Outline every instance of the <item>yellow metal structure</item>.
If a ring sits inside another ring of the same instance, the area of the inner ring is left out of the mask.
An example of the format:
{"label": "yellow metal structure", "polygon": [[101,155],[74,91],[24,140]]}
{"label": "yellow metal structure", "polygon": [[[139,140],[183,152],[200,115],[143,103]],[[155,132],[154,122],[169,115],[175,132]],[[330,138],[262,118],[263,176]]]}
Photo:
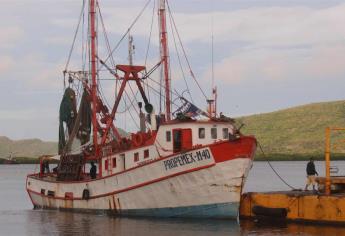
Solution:
{"label": "yellow metal structure", "polygon": [[[294,221],[311,221],[333,223],[345,223],[345,194],[324,195],[313,194],[312,192],[292,191],[287,192],[279,192],[257,193],[247,193],[243,194],[241,199],[240,214],[241,218],[266,217],[279,218]],[[258,215],[254,214],[253,209],[254,206],[260,206],[267,209],[268,214],[264,214]],[[287,215],[283,216],[272,214],[269,210],[271,209],[286,209]]]}
{"label": "yellow metal structure", "polygon": [[331,155],[331,131],[345,131],[345,128],[326,128],[325,151],[325,169],[326,177],[316,177],[319,188],[319,192],[305,191],[285,191],[277,192],[255,193],[246,193],[241,196],[240,217],[243,218],[254,218],[267,217],[276,219],[278,218],[293,221],[309,221],[316,222],[339,223],[345,223],[345,176],[331,176],[331,169],[330,165]]}

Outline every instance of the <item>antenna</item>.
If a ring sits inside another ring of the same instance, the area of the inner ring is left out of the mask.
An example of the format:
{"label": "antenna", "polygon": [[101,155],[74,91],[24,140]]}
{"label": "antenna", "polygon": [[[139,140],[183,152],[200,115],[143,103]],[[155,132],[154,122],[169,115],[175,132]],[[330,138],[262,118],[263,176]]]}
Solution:
{"label": "antenna", "polygon": [[217,115],[217,89],[215,85],[214,66],[214,21],[213,12],[212,10],[211,25],[211,96],[212,98],[211,99],[207,99],[207,102],[209,106],[208,108],[210,117],[215,118]]}
{"label": "antenna", "polygon": [[128,37],[128,47],[129,59],[128,57],[129,61],[129,65],[133,65],[133,56],[135,52],[134,49],[135,51],[135,47],[133,43],[134,42],[133,37],[129,32]]}
{"label": "antenna", "polygon": [[212,34],[211,39],[211,52],[212,68],[212,90],[214,87],[214,24],[213,13],[212,11],[211,27]]}

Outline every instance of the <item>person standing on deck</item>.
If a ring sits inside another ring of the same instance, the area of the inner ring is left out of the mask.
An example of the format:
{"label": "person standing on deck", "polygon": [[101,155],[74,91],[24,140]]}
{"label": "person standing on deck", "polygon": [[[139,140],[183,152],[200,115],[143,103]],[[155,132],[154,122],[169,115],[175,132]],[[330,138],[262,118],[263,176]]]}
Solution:
{"label": "person standing on deck", "polygon": [[313,158],[310,158],[310,160],[307,165],[306,169],[307,175],[307,183],[305,187],[305,191],[307,191],[310,184],[312,184],[313,188],[314,191],[315,189],[316,182],[315,179],[315,175],[319,176],[315,168],[315,165],[313,161]]}
{"label": "person standing on deck", "polygon": [[96,179],[97,175],[97,168],[95,164],[93,163],[95,162],[91,162],[90,175],[91,179]]}

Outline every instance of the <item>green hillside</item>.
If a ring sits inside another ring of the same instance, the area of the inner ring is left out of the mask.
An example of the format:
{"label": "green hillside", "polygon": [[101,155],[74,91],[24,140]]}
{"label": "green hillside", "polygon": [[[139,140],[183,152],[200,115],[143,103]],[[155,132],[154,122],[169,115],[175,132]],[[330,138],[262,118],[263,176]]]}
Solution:
{"label": "green hillside", "polygon": [[[294,156],[313,156],[322,157],[324,152],[325,128],[330,126],[333,127],[345,127],[345,101],[337,101],[333,102],[327,102],[310,104],[282,110],[274,112],[237,118],[237,122],[246,124],[241,131],[246,134],[254,134],[262,146],[266,154],[270,156],[279,156],[283,157]],[[345,136],[345,130],[332,135],[333,144],[339,143]],[[340,146],[345,146],[345,142],[343,145],[338,145],[334,152],[341,153],[345,150]],[[260,154],[259,149],[257,154]]]}

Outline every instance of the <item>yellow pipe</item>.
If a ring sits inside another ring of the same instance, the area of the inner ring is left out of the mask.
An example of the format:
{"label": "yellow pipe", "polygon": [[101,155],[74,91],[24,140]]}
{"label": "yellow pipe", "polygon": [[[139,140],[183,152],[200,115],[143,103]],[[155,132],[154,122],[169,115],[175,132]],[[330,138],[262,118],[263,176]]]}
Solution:
{"label": "yellow pipe", "polygon": [[345,128],[336,127],[330,128],[328,126],[328,129],[335,131],[341,131],[345,130]]}
{"label": "yellow pipe", "polygon": [[[330,135],[331,129],[328,126],[326,129],[325,152],[325,162],[326,174],[325,191],[326,195],[330,195],[331,191],[330,180]],[[331,128],[333,129],[332,130],[341,130],[339,129]]]}

